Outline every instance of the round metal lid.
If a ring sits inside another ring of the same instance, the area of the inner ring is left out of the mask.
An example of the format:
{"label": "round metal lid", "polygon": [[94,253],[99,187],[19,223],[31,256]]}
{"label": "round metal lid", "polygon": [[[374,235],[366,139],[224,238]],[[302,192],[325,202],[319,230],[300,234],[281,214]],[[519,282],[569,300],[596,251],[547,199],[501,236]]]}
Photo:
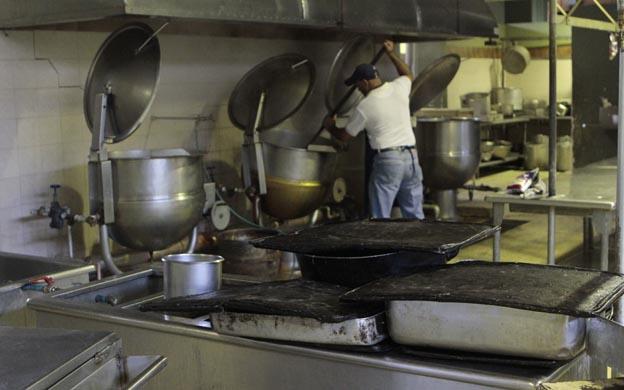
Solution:
{"label": "round metal lid", "polygon": [[436,60],[428,66],[417,76],[412,85],[410,96],[410,111],[412,114],[424,107],[442,92],[452,80],[459,69],[460,61],[460,57],[455,54],[448,54]]}
{"label": "round metal lid", "polygon": [[363,99],[363,95],[356,89],[351,96],[337,112],[335,110],[342,99],[351,88],[345,85],[343,81],[351,76],[356,66],[363,63],[370,63],[375,54],[375,46],[372,38],[364,36],[356,36],[345,43],[338,52],[330,68],[329,75],[327,79],[325,102],[326,107],[330,112],[334,112],[339,115],[346,113]]}
{"label": "round metal lid", "polygon": [[270,58],[257,65],[244,75],[238,83],[230,96],[228,104],[228,114],[231,122],[237,127],[244,130],[255,121],[254,115],[257,109],[262,92],[265,92],[265,97],[261,121],[257,130],[261,131],[275,126],[294,114],[303,104],[310,93],[315,79],[315,68],[311,60],[300,54],[289,53]]}
{"label": "round metal lid", "polygon": [[131,135],[140,125],[153,101],[159,78],[160,56],[160,49],[157,37],[153,37],[141,50],[137,51],[153,34],[152,28],[144,24],[137,23],[124,26],[112,33],[102,44],[93,61],[87,77],[83,99],[85,118],[90,130],[93,131],[94,119],[99,113],[97,97],[110,87],[111,91],[108,101],[105,136],[107,141],[115,143],[121,141]]}

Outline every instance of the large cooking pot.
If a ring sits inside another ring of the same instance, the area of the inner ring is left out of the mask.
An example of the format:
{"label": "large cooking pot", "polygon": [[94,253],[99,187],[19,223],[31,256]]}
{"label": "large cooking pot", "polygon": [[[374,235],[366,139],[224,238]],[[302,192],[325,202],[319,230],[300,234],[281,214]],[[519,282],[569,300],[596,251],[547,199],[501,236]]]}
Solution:
{"label": "large cooking pot", "polygon": [[501,107],[501,109],[503,105],[511,105],[514,111],[519,111],[523,110],[523,99],[522,90],[518,88],[506,87],[497,87],[492,89],[491,94],[491,105]]}
{"label": "large cooking pot", "polygon": [[415,130],[416,142],[420,164],[423,170],[424,184],[431,189],[440,190],[455,189],[460,187],[476,173],[480,160],[480,130],[478,121],[471,118],[433,118],[419,117]]}
{"label": "large cooking pot", "polygon": [[[267,194],[261,197],[261,207],[264,212],[278,219],[292,219],[304,216],[309,214],[322,205],[335,178],[335,171],[337,156],[336,151],[330,147],[325,148],[321,151],[314,151],[301,147],[293,146],[300,137],[294,136],[292,130],[281,130],[277,131],[264,131],[261,136],[267,187]],[[251,161],[252,171],[257,172],[255,156]]]}
{"label": "large cooking pot", "polygon": [[475,116],[479,117],[486,116],[490,113],[490,104],[489,93],[473,92],[460,96],[461,106],[464,108],[471,108],[474,112]]}
{"label": "large cooking pot", "polygon": [[385,252],[381,253],[370,250],[359,252],[353,251],[343,254],[337,253],[330,256],[325,256],[306,254],[297,254],[297,258],[303,278],[351,287],[357,287],[378,279],[388,276],[406,274],[424,266],[445,264],[449,255],[431,252]]}
{"label": "large cooking pot", "polygon": [[[203,186],[203,171],[202,156],[192,155],[183,149],[166,149],[162,150],[138,150],[109,152],[112,169],[113,201],[115,222],[108,225],[112,239],[124,246],[137,250],[150,251],[161,250],[189,235],[201,218],[205,197]],[[101,182],[97,163],[90,163],[91,186]],[[103,204],[103,199],[95,199],[96,204]]]}

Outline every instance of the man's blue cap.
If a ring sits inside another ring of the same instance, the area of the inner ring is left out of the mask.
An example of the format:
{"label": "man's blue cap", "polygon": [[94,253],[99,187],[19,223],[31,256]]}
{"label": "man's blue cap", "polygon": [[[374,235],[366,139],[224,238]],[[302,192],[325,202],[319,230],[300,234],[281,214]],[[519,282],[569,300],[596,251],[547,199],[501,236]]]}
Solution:
{"label": "man's blue cap", "polygon": [[374,79],[378,77],[378,73],[376,68],[372,65],[367,63],[359,64],[355,69],[353,73],[349,78],[344,81],[347,86],[351,86],[357,81]]}

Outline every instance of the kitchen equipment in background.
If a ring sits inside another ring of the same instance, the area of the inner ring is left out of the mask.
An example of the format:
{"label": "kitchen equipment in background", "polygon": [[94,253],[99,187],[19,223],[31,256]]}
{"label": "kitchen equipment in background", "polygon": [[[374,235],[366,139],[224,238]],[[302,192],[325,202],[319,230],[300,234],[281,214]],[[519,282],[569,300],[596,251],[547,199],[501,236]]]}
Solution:
{"label": "kitchen equipment in background", "polygon": [[423,266],[442,263],[455,257],[460,249],[494,234],[498,228],[484,225],[446,222],[426,222],[413,219],[383,219],[350,222],[324,225],[300,230],[289,234],[273,236],[250,242],[256,247],[280,250],[297,254],[303,277],[315,280],[347,286],[357,286],[379,278],[408,272]]}
{"label": "kitchen equipment in background", "polygon": [[486,120],[489,116],[491,107],[490,102],[489,93],[474,92],[463,95],[460,98],[462,108],[470,108],[474,111],[474,116],[482,120]]}
{"label": "kitchen equipment in background", "polygon": [[423,170],[423,184],[432,190],[434,199],[440,208],[440,220],[458,220],[456,207],[457,195],[457,189],[464,185],[476,173],[481,159],[480,144],[480,130],[478,122],[472,118],[431,118],[417,117],[418,122],[415,129],[416,143],[420,164]]}
{"label": "kitchen equipment in background", "polygon": [[[201,155],[194,155],[182,149],[166,149],[162,150],[137,150],[108,152],[111,165],[111,174],[114,191],[113,197],[114,221],[107,225],[111,238],[122,245],[136,250],[149,251],[162,250],[186,237],[200,220],[205,197],[203,186],[203,163]],[[92,199],[97,209],[102,208],[105,199]],[[97,181],[101,180],[97,171],[91,170],[92,180]]]}
{"label": "kitchen equipment in background", "polygon": [[501,159],[505,159],[509,154],[511,150],[512,145],[511,142],[504,140],[497,140],[494,145],[492,149],[492,155],[494,158]]}
{"label": "kitchen equipment in background", "polygon": [[445,90],[455,76],[459,68],[461,61],[460,57],[455,54],[449,54],[439,58],[430,64],[421,72],[417,76],[412,84],[410,95],[410,112],[412,115],[428,104]]}
{"label": "kitchen equipment in background", "polygon": [[206,241],[211,242],[205,250],[223,257],[228,260],[223,262],[222,269],[224,273],[230,274],[254,276],[271,279],[276,277],[279,272],[283,255],[281,251],[256,248],[248,242],[250,241],[279,234],[276,231],[267,229],[240,228],[218,232]]}
{"label": "kitchen equipment in background", "polygon": [[222,270],[223,257],[217,255],[199,254],[175,254],[166,256],[162,259],[164,275],[164,295],[165,299],[201,294],[218,290],[221,286]]}
{"label": "kitchen equipment in background", "polygon": [[[380,74],[374,66],[386,52],[384,45],[378,50],[374,57],[368,54],[374,50],[374,44],[371,38],[366,36],[357,36],[346,42],[336,56],[330,68],[329,76],[327,80],[325,103],[328,110],[327,115],[331,117],[338,115],[346,114],[363,98],[363,94],[359,91],[356,85],[347,86],[344,82],[351,75],[353,70],[360,64],[365,63],[372,65],[377,75]],[[310,146],[325,129],[322,124],[306,144]]]}
{"label": "kitchen equipment in background", "polygon": [[544,170],[544,169],[548,170],[548,144],[542,143],[526,143],[524,146],[524,150],[525,158],[524,165],[525,169],[530,170],[537,168]]}
{"label": "kitchen equipment in background", "polygon": [[100,47],[91,65],[86,82],[83,97],[85,119],[92,133],[88,167],[89,177],[90,216],[86,219],[99,223],[100,241],[104,260],[111,273],[121,273],[114,263],[108,242],[109,236],[121,244],[136,250],[152,251],[166,248],[193,231],[188,250],[192,251],[196,236],[195,226],[201,217],[204,202],[202,158],[181,150],[107,152],[105,143],[117,143],[127,138],[140,126],[154,99],[159,77],[160,49],[157,37],[149,26],[139,23],[133,23],[122,27],[112,33]]}
{"label": "kitchen equipment in background", "polygon": [[514,45],[504,50],[502,56],[501,60],[503,68],[506,71],[513,74],[519,74],[523,72],[526,68],[530,62],[531,58],[530,52],[526,47],[514,44]]}
{"label": "kitchen equipment in background", "polygon": [[[112,332],[58,329],[41,329],[0,327],[0,336],[3,341],[3,347],[0,351],[0,359],[3,363],[0,369],[1,385],[2,389],[70,389],[74,390],[85,389],[139,389],[148,384],[167,364],[167,358],[160,356],[124,356],[120,337]],[[41,353],[43,348],[47,349],[45,353]]]}
{"label": "kitchen equipment in background", "polygon": [[[263,131],[260,135],[266,176],[267,194],[261,198],[261,209],[269,215],[279,219],[293,219],[310,214],[326,201],[333,182],[336,177],[337,152],[330,144],[323,145],[321,139],[317,139],[317,144],[307,148],[294,146],[300,142],[301,138],[299,132],[289,129]],[[251,159],[251,172],[257,172],[255,160]]]}
{"label": "kitchen equipment in background", "polygon": [[337,115],[343,115],[347,113],[363,99],[363,94],[356,88],[343,103],[340,108],[339,106],[343,99],[350,91],[351,87],[344,84],[344,80],[350,77],[357,65],[364,63],[370,63],[375,54],[375,45],[371,37],[368,36],[358,35],[346,42],[339,50],[334,58],[329,71],[325,88],[325,105],[328,111]]}
{"label": "kitchen equipment in background", "polygon": [[[586,337],[586,318],[601,316],[624,294],[624,276],[614,273],[567,267],[505,262],[464,261],[455,264],[432,267],[410,275],[379,280],[344,294],[343,299],[348,302],[386,302],[390,336],[396,341],[410,345],[549,360],[569,360],[584,350]],[[579,286],[583,286],[583,294],[578,293]]]}
{"label": "kitchen equipment in background", "polygon": [[498,108],[502,114],[508,115],[509,108],[506,108],[507,112],[503,112],[503,106],[509,107],[510,104],[513,111],[523,111],[523,97],[522,90],[518,88],[508,87],[497,87],[492,89],[490,96],[491,100],[491,106]]}
{"label": "kitchen equipment in background", "polygon": [[557,171],[561,171],[566,172],[572,170],[574,161],[573,156],[573,144],[572,137],[568,136],[563,136],[558,138],[557,143]]}
{"label": "kitchen equipment in background", "polygon": [[489,140],[482,140],[480,144],[481,158],[481,160],[486,162],[491,160],[492,156],[492,151],[494,147],[494,142]]}
{"label": "kitchen equipment in background", "polygon": [[281,129],[273,128],[293,114],[304,102],[309,95],[314,82],[315,68],[310,59],[298,54],[285,54],[267,59],[247,72],[236,86],[229,99],[228,110],[232,123],[244,131],[243,156],[243,175],[245,187],[254,205],[254,220],[260,223],[260,210],[277,219],[291,219],[304,216],[312,212],[322,204],[334,179],[336,152],[332,146],[326,145],[305,146],[305,136],[293,129]]}

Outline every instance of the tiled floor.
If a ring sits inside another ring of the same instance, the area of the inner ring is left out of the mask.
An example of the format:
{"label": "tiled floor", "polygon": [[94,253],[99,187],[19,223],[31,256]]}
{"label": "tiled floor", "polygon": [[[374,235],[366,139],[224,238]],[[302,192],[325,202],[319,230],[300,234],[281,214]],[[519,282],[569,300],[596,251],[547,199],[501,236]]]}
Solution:
{"label": "tiled floor", "polygon": [[[501,261],[516,261],[543,264],[547,264],[547,233],[548,219],[547,214],[522,213],[518,212],[506,212],[502,230],[501,243]],[[557,215],[556,220],[556,247],[555,252],[557,264],[593,268],[598,268],[599,248],[599,240],[595,239],[593,251],[583,250],[583,218],[579,216]],[[458,212],[466,222],[491,222],[491,204],[484,201],[484,197],[493,192],[473,191],[473,200],[469,200],[469,194],[467,190],[459,189],[458,194]],[[471,259],[492,260],[492,239],[488,239],[461,250],[454,260]],[[509,170],[480,178],[476,180],[476,185],[487,185],[493,187],[504,188],[514,180],[522,171]],[[547,172],[540,174],[542,180],[547,181]]]}

